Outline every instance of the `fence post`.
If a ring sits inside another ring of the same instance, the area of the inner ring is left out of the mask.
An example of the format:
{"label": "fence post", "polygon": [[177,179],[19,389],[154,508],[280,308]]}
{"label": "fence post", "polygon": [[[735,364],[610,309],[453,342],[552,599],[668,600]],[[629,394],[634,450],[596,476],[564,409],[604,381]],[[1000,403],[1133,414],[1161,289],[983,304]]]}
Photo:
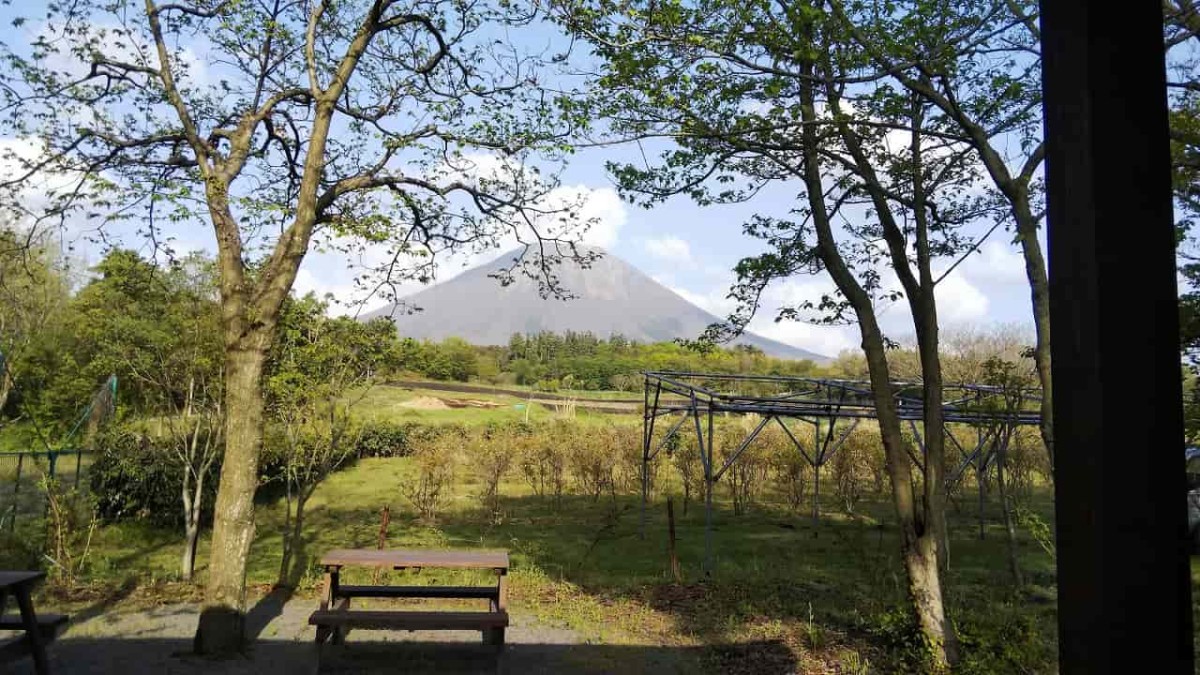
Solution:
{"label": "fence post", "polygon": [[13,500],[12,513],[10,523],[10,532],[15,532],[15,522],[18,511],[18,501],[21,477],[23,467],[24,453],[18,453],[18,463],[12,496]]}

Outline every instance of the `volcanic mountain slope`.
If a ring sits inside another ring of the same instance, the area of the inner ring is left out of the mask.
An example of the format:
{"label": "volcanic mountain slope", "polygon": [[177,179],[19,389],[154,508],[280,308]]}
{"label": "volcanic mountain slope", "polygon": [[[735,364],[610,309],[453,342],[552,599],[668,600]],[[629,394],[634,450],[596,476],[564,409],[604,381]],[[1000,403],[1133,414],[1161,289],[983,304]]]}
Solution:
{"label": "volcanic mountain slope", "polygon": [[[410,313],[388,306],[363,317],[392,316],[401,335],[421,339],[440,340],[454,336],[479,345],[506,345],[513,333],[557,332],[590,332],[604,339],[617,333],[629,339],[647,343],[698,337],[707,326],[722,319],[696,306],[616,256],[598,249],[589,249],[603,254],[586,269],[567,259],[555,272],[561,285],[576,297],[567,300],[541,297],[537,281],[518,274],[507,287],[491,276],[509,265],[518,252],[512,252],[403,299],[406,304],[420,308],[420,312]],[[828,362],[825,356],[747,332],[735,342],[760,348],[770,356]]]}

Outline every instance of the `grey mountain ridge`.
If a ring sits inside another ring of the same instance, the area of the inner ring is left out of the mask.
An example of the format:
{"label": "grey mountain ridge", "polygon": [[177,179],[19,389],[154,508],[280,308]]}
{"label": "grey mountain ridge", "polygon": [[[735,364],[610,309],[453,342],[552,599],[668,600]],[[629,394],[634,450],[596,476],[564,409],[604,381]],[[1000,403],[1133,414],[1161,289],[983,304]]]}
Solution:
{"label": "grey mountain ridge", "polygon": [[[402,299],[404,303],[422,309],[412,314],[392,305],[366,314],[363,319],[390,315],[402,336],[439,341],[454,336],[479,345],[505,345],[514,333],[560,332],[590,332],[603,339],[616,334],[644,343],[697,338],[707,326],[722,319],[698,307],[619,258],[600,249],[590,249],[604,254],[586,269],[566,259],[555,271],[561,286],[576,297],[567,300],[541,297],[537,281],[518,273],[507,287],[491,275],[511,264],[518,251],[508,252],[491,261]],[[828,362],[828,357],[747,332],[733,343],[751,345],[774,357]]]}

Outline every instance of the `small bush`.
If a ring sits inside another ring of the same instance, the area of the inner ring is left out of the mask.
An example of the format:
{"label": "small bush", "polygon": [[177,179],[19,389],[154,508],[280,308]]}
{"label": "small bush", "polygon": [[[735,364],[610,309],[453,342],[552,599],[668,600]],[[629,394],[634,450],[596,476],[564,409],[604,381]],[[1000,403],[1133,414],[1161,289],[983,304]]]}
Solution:
{"label": "small bush", "polygon": [[[608,425],[600,435],[606,436],[610,447],[617,457],[617,480],[618,486],[623,492],[640,494],[641,490],[644,452],[641,428],[630,425]],[[656,481],[659,462],[653,461],[647,466],[648,472],[647,478],[652,495]]]}
{"label": "small bush", "polygon": [[697,442],[693,437],[689,437],[682,431],[669,440],[665,449],[671,453],[671,462],[679,474],[681,485],[684,491],[683,510],[684,514],[688,514],[690,501],[694,499],[703,500],[706,487],[704,475],[704,469]]}
{"label": "small bush", "polygon": [[1038,430],[1033,427],[1016,429],[1007,449],[1005,465],[1006,479],[1011,492],[1010,496],[1017,504],[1028,504],[1032,496],[1034,488],[1039,482],[1049,482],[1052,471],[1049,465],[1048,456]]}
{"label": "small bush", "polygon": [[520,438],[520,434],[511,429],[501,428],[492,428],[473,438],[467,446],[468,461],[480,481],[482,487],[479,498],[484,509],[494,521],[500,517],[499,498],[499,488],[513,461]]}
{"label": "small bush", "polygon": [[805,507],[812,474],[810,463],[800,452],[781,430],[768,430],[764,432],[762,441],[767,445],[774,483],[792,512],[801,512]]}
{"label": "small bush", "polygon": [[567,455],[559,437],[566,437],[566,433],[556,433],[556,427],[550,427],[524,436],[521,440],[519,451],[518,464],[522,476],[536,495],[553,497],[555,506],[561,506],[561,498],[566,486]]}
{"label": "small bush", "polygon": [[834,453],[831,463],[831,470],[834,480],[834,490],[847,513],[852,515],[855,507],[862,498],[874,481],[871,465],[873,455],[882,454],[877,438],[868,432],[855,429]]}
{"label": "small bush", "polygon": [[427,523],[435,522],[441,509],[449,498],[452,488],[459,451],[460,441],[450,436],[445,436],[440,442],[412,453],[415,473],[401,484],[401,493],[413,506],[420,520]]}
{"label": "small bush", "polygon": [[[761,438],[755,438],[732,462],[722,477],[729,489],[733,504],[735,515],[742,515],[756,502],[769,474],[769,455]],[[730,459],[758,421],[750,417],[744,417],[737,423],[723,425],[716,432],[716,444],[719,449],[714,458],[714,474]]]}
{"label": "small bush", "polygon": [[596,500],[607,491],[615,495],[614,473],[616,466],[616,456],[606,444],[604,435],[593,433],[573,425],[563,429],[570,429],[564,436],[568,454],[568,462],[574,482],[580,491]]}
{"label": "small bush", "polygon": [[74,587],[87,568],[93,536],[98,522],[96,507],[92,499],[86,492],[61,485],[56,479],[45,478],[42,486],[47,498],[47,543],[45,556],[50,564],[49,583],[60,590]]}

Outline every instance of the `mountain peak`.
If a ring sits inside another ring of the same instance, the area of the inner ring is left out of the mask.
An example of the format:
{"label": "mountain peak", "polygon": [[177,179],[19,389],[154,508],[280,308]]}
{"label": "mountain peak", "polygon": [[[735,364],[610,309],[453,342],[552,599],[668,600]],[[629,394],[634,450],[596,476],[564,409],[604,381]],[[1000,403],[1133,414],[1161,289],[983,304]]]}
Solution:
{"label": "mountain peak", "polygon": [[[513,333],[558,332],[590,332],[604,339],[616,333],[643,343],[697,338],[708,325],[723,320],[694,305],[618,257],[598,246],[576,245],[579,253],[599,255],[587,268],[566,257],[552,270],[560,286],[571,298],[542,297],[538,282],[518,272],[506,287],[490,276],[522,256],[522,249],[506,252],[489,262],[405,298],[403,303],[422,309],[409,315],[389,306],[367,316],[391,316],[401,335],[418,339],[440,340],[455,336],[480,345],[505,345]],[[733,343],[756,346],[771,356],[826,362],[827,357],[747,332]]]}

